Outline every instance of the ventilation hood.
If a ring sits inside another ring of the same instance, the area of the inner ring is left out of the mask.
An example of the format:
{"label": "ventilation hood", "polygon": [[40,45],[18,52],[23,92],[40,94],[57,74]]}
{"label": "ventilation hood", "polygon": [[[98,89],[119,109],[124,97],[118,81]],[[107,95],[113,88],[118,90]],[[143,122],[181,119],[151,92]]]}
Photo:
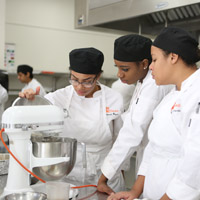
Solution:
{"label": "ventilation hood", "polygon": [[166,1],[156,0],[75,0],[75,27],[77,28],[100,27],[117,30],[124,31],[146,34],[151,35],[156,35],[163,27],[168,26],[175,26],[183,28],[186,30],[191,32],[195,37],[198,37],[200,33],[200,0],[170,0]]}

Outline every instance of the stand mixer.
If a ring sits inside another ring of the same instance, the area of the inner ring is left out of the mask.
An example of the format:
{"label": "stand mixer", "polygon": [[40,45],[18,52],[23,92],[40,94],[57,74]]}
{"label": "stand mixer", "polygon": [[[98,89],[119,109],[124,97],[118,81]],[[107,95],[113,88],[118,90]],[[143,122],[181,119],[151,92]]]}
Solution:
{"label": "stand mixer", "polygon": [[[35,101],[29,101],[25,99],[20,98],[16,99],[12,106],[7,109],[3,114],[2,119],[2,126],[8,136],[9,140],[10,150],[20,161],[27,168],[31,171],[33,167],[50,165],[59,163],[64,162],[68,162],[70,158],[68,157],[42,158],[38,158],[33,155],[32,151],[31,134],[35,132],[42,132],[45,134],[53,135],[53,132],[61,132],[63,128],[64,122],[64,112],[59,107],[52,105],[45,99],[41,97],[37,96]],[[21,192],[34,191],[30,186],[30,174],[26,171],[18,164],[14,158],[10,156],[8,173],[7,184],[1,197],[2,197],[8,194]],[[36,101],[43,105],[34,104]]]}

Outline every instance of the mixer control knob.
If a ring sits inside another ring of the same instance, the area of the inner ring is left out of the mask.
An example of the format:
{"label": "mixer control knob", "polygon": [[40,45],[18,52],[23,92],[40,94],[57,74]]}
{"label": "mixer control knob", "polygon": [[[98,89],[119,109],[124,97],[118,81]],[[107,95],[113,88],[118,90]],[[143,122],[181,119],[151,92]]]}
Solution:
{"label": "mixer control knob", "polygon": [[37,126],[33,124],[33,125],[30,126],[32,130],[36,130]]}
{"label": "mixer control knob", "polygon": [[34,124],[29,125],[31,124],[27,125],[22,125],[22,129],[23,131],[27,131],[29,129],[36,130],[36,129],[38,126]]}
{"label": "mixer control knob", "polygon": [[24,131],[28,130],[29,126],[27,125],[22,125],[22,130]]}

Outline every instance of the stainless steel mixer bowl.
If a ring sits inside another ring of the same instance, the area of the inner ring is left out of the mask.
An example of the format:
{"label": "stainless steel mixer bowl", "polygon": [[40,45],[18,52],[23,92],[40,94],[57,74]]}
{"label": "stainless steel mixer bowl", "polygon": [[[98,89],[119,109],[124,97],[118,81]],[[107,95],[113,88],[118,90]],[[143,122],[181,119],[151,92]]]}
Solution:
{"label": "stainless steel mixer bowl", "polygon": [[47,195],[43,193],[37,192],[26,192],[22,193],[16,193],[10,194],[4,197],[3,199],[6,200],[47,200]]}
{"label": "stainless steel mixer bowl", "polygon": [[33,168],[33,172],[38,176],[46,181],[58,180],[64,176],[69,174],[73,168],[76,160],[77,145],[77,141],[76,139],[60,137],[37,137],[37,136],[31,138],[33,149],[33,155],[36,157],[45,158],[50,157],[48,158],[55,157],[66,157],[64,156],[70,157],[70,161],[57,164],[38,167]]}

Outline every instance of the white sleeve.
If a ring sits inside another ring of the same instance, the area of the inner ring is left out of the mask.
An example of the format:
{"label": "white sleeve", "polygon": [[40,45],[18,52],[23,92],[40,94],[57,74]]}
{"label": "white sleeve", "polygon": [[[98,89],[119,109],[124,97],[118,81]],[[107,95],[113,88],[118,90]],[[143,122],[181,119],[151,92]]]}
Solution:
{"label": "white sleeve", "polygon": [[6,89],[0,84],[0,105],[4,104],[8,99],[8,94]]}
{"label": "white sleeve", "polygon": [[188,130],[187,136],[184,143],[182,154],[182,159],[180,160],[180,164],[177,170],[176,176],[174,178],[169,184],[166,192],[169,197],[173,199],[177,199],[186,200],[190,199],[195,200],[199,200],[200,198],[200,114],[195,113],[192,118],[191,124]]}
{"label": "white sleeve", "polygon": [[40,93],[38,93],[42,96],[45,96],[46,94],[45,90],[41,84],[40,86]]}
{"label": "white sleeve", "polygon": [[[109,179],[111,179],[117,172],[121,170],[123,165],[133,154],[137,149],[138,146],[141,142],[143,138],[144,134],[146,134],[150,123],[152,119],[153,111],[156,106],[158,102],[152,99],[141,97],[137,104],[137,106],[134,106],[134,109],[130,109],[130,112],[127,113],[125,118],[123,127],[120,131],[118,136],[111,150],[108,155],[105,159],[103,164],[101,168],[103,174]],[[132,103],[135,104],[135,102]]]}
{"label": "white sleeve", "polygon": [[133,100],[130,106],[129,111],[126,115],[122,129],[121,129],[117,138],[112,148],[109,153],[105,159],[103,164],[101,168],[103,174],[110,180],[115,174],[121,170],[123,166],[127,161],[133,154],[137,149],[141,142],[145,134],[147,134],[148,128],[151,122],[153,116],[153,112],[156,107],[162,99],[174,86],[164,86],[160,87],[156,85],[150,74],[149,74],[147,78],[146,82],[143,82],[143,86],[141,90],[141,94],[139,96],[139,100]]}
{"label": "white sleeve", "polygon": [[113,123],[113,142],[116,141],[116,137],[117,138],[121,128],[122,128],[123,124],[123,121],[120,115],[119,117],[114,120]]}
{"label": "white sleeve", "polygon": [[146,176],[146,173],[148,169],[150,160],[152,157],[152,147],[150,142],[149,142],[145,149],[143,157],[141,164],[139,168],[138,175],[141,175]]}

